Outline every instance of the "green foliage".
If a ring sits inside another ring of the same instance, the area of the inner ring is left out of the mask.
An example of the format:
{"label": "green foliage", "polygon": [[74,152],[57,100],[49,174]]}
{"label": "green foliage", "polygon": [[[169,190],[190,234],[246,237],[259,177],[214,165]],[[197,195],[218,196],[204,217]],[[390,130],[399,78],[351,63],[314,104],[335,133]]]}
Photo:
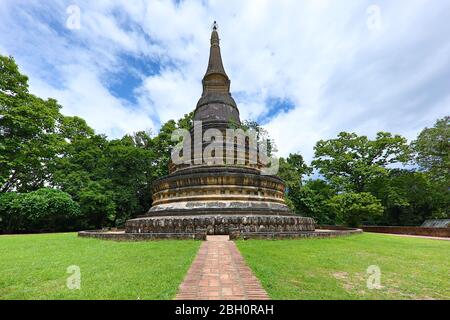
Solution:
{"label": "green foliage", "polygon": [[99,228],[105,226],[121,226],[127,219],[146,212],[151,207],[151,185],[153,181],[167,174],[170,160],[170,151],[175,143],[171,141],[172,132],[179,128],[191,129],[192,125],[193,112],[176,122],[172,120],[163,125],[159,133],[153,137],[148,132],[139,132],[109,142],[104,135],[98,135],[80,117],[65,117],[60,112],[61,107],[52,99],[46,101],[32,95],[28,91],[27,76],[21,75],[15,62],[12,58],[0,56],[0,194],[10,191],[21,192],[32,192],[44,186],[50,186],[61,189],[71,195],[81,208],[82,228]]}
{"label": "green foliage", "polygon": [[303,185],[299,191],[298,196],[292,199],[295,206],[296,211],[305,216],[314,218],[317,223],[321,225],[332,225],[336,223],[336,218],[333,212],[329,210],[327,203],[329,199],[336,195],[336,190],[324,180],[308,180]]}
{"label": "green foliage", "polygon": [[298,210],[299,206],[299,202],[300,192],[302,185],[302,176],[306,175],[311,173],[311,168],[307,166],[300,154],[290,154],[286,159],[282,158],[279,159],[279,168],[278,175],[284,182],[286,186],[286,190],[285,199],[288,206],[293,210],[298,213],[304,214],[304,212]]}
{"label": "green foliage", "polygon": [[116,209],[116,205],[113,199],[113,193],[110,191],[100,182],[90,181],[88,185],[77,192],[77,199],[80,205],[86,228],[90,229],[91,228],[98,229],[104,226],[111,225],[111,221],[115,220]]}
{"label": "green foliage", "polygon": [[106,178],[107,172],[107,159],[106,154],[108,147],[108,142],[104,136],[92,134],[94,132],[86,128],[85,123],[78,121],[68,121],[64,132],[68,133],[65,144],[62,156],[55,160],[52,170],[53,174],[51,184],[69,193],[80,205],[84,223],[82,226],[89,229],[101,227],[104,222],[107,226],[110,218],[114,216],[115,208],[110,190],[111,184],[110,179]]}
{"label": "green foliage", "polygon": [[437,120],[437,121],[433,128],[425,128],[419,135],[416,141],[412,144],[417,156],[416,155],[416,160],[421,169],[429,173],[430,177],[437,181],[450,186],[450,116]]}
{"label": "green foliage", "polygon": [[23,192],[36,190],[44,186],[45,181],[49,179],[50,172],[49,168],[60,149],[63,137],[57,133],[63,116],[59,113],[60,107],[54,99],[44,100],[29,93],[28,88],[27,77],[20,74],[17,66],[12,58],[0,56],[0,192],[5,192],[13,190]]}
{"label": "green foliage", "polygon": [[24,96],[28,94],[28,77],[19,73],[18,67],[13,58],[0,55],[0,99],[2,107],[6,103],[7,99],[13,97],[20,97]]}
{"label": "green foliage", "polygon": [[365,136],[359,136],[354,133],[341,132],[336,139],[325,140],[318,141],[315,147],[315,159],[312,163],[315,168],[338,189],[347,191],[362,192],[366,190],[368,185],[377,177],[387,174],[387,166],[392,164],[401,163],[407,163],[410,159],[410,151],[406,139],[398,135],[393,136],[392,134],[384,132],[379,132],[375,140],[370,140]]}
{"label": "green foliage", "polygon": [[66,122],[66,143],[64,156],[55,160],[53,184],[70,193],[80,204],[87,228],[98,228],[106,226],[123,226],[126,220],[146,212],[151,207],[151,185],[154,180],[168,174],[168,170],[170,159],[170,151],[175,143],[171,141],[172,132],[179,128],[189,129],[192,124],[192,112],[177,122],[170,121],[163,125],[158,135],[153,137],[148,133],[143,131],[114,140],[108,141],[105,136],[95,134],[79,119],[71,119]]}
{"label": "green foliage", "polygon": [[151,196],[149,184],[154,180],[148,175],[153,169],[152,165],[153,153],[151,150],[139,147],[136,143],[132,136],[126,136],[120,140],[110,141],[106,155],[107,161],[106,176],[111,182],[111,191],[116,208],[116,213],[113,220],[113,225],[123,225],[127,219],[143,213],[149,209]]}
{"label": "green foliage", "polygon": [[0,193],[0,234],[4,231],[20,230],[20,226],[24,225],[25,217],[19,209],[18,203],[20,197],[19,193],[10,192],[6,193]]}
{"label": "green foliage", "polygon": [[430,179],[428,175],[424,173],[407,170],[395,169],[389,171],[388,176],[380,178],[369,186],[369,191],[380,200],[385,208],[385,212],[383,216],[373,220],[371,223],[387,225],[421,225],[425,220],[435,218],[447,218],[449,213],[448,209],[450,206],[450,193],[447,188]]}
{"label": "green foliage", "polygon": [[252,131],[255,133],[256,141],[258,145],[258,150],[262,146],[266,147],[267,156],[270,157],[274,155],[277,151],[277,147],[275,142],[270,136],[267,130],[260,125],[260,124],[255,121],[246,120],[241,122],[241,124],[236,124],[230,121],[229,127],[233,129],[237,129],[239,128],[245,131]]}
{"label": "green foliage", "polygon": [[59,231],[67,229],[79,218],[80,212],[79,205],[73,201],[69,194],[58,190],[44,188],[33,192],[25,193],[5,193],[0,195],[0,204],[1,230],[12,232],[25,231]]}
{"label": "green foliage", "polygon": [[303,159],[303,157],[299,154],[290,154],[286,159],[282,158],[279,159],[279,169],[278,176],[284,181],[286,185],[290,190],[297,189],[302,186],[302,176],[306,175],[311,173],[311,168],[307,166]]}
{"label": "green foliage", "polygon": [[383,214],[383,207],[378,199],[369,193],[362,192],[360,193],[345,193],[336,195],[329,200],[328,200],[327,204],[330,210],[334,213],[337,223],[344,223],[350,226],[355,227],[359,226],[362,221],[369,219],[374,216],[379,216]]}
{"label": "green foliage", "polygon": [[176,129],[183,129],[190,130],[193,125],[193,111],[192,113],[187,114],[181,119],[177,122],[171,120],[164,124],[161,128],[158,134],[152,139],[149,142],[148,148],[152,150],[152,163],[154,168],[152,176],[153,180],[166,175],[170,172],[168,170],[171,157],[171,150],[177,143],[171,140],[172,134]]}

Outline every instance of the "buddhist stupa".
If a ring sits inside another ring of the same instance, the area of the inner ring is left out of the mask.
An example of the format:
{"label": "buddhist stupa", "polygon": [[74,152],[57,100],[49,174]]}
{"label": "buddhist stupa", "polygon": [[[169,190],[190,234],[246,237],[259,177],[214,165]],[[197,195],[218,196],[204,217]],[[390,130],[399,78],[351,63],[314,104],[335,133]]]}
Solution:
{"label": "buddhist stupa", "polygon": [[[263,174],[264,165],[259,161],[255,163],[250,160],[250,145],[245,145],[245,158],[237,156],[233,163],[226,162],[219,164],[195,159],[194,146],[192,150],[192,161],[180,164],[170,163],[170,174],[156,181],[153,185],[153,204],[150,210],[143,216],[127,221],[125,233],[186,234],[202,233],[218,235],[234,233],[291,233],[315,230],[314,219],[299,216],[291,212],[284,200],[285,185],[281,179],[275,176]],[[230,92],[230,80],[224,69],[221,55],[219,34],[215,23],[211,34],[209,63],[202,82],[203,92],[195,109],[194,121],[202,123],[201,134],[210,129],[220,130],[225,138],[231,123],[239,125],[241,121],[238,107]],[[231,153],[238,155],[239,146],[235,144]],[[202,151],[207,147],[208,143],[203,142],[199,145]],[[190,133],[194,142],[194,127]],[[227,147],[223,140],[223,148]]]}

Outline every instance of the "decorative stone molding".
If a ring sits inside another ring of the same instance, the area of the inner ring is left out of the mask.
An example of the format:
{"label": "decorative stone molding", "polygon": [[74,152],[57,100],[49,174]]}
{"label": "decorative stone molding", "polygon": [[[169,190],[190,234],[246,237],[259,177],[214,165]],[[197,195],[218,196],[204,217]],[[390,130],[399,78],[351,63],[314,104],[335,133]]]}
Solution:
{"label": "decorative stone molding", "polygon": [[186,233],[127,233],[124,231],[115,232],[111,232],[99,230],[92,231],[82,231],[78,233],[78,237],[93,238],[105,240],[122,241],[148,241],[169,239],[190,240],[206,240],[206,232]]}
{"label": "decorative stone molding", "polygon": [[315,224],[314,219],[292,215],[281,216],[237,215],[206,215],[202,216],[174,216],[137,218],[126,222],[126,233],[195,233],[199,230],[206,230],[206,234],[225,235],[235,231],[247,233],[256,232],[292,232],[315,231]]}
{"label": "decorative stone molding", "polygon": [[345,230],[322,230],[299,232],[245,232],[235,231],[230,233],[230,239],[233,240],[266,239],[289,239],[312,238],[329,238],[333,237],[346,236],[363,233],[362,229],[349,229]]}

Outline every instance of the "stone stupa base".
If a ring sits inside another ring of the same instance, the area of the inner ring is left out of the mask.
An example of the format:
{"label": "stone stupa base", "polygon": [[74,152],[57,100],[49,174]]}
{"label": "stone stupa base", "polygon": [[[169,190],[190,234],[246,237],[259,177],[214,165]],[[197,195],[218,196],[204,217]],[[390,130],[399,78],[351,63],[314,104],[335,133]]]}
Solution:
{"label": "stone stupa base", "polygon": [[189,209],[183,204],[155,207],[145,215],[126,221],[125,230],[117,231],[104,230],[79,232],[80,237],[89,237],[107,240],[126,241],[140,241],[164,239],[187,239],[206,240],[207,235],[229,235],[231,240],[240,239],[285,239],[322,238],[346,235],[363,232],[359,229],[321,230],[316,230],[314,219],[293,214],[285,205],[244,202],[234,202],[226,205],[221,202],[214,202],[207,205],[189,204]]}
{"label": "stone stupa base", "polygon": [[[80,237],[94,238],[103,240],[124,241],[146,241],[170,239],[183,240],[207,240],[207,235],[206,231],[193,233],[126,233],[124,230],[120,231],[96,230],[94,231],[82,231],[77,234]],[[362,233],[363,230],[347,228],[348,229],[333,230],[323,229],[312,231],[290,232],[257,232],[231,231],[229,235],[230,240],[234,240],[241,239],[245,240],[250,239],[298,239],[315,238],[313,239],[328,238],[352,235]]]}
{"label": "stone stupa base", "polygon": [[143,217],[127,221],[125,229],[126,233],[171,233],[176,234],[189,233],[187,234],[205,233],[208,235],[228,235],[233,232],[250,233],[258,232],[259,233],[268,232],[273,233],[280,232],[302,232],[315,230],[315,221],[311,218],[303,217],[292,215],[236,215],[212,214],[210,215],[183,215]]}

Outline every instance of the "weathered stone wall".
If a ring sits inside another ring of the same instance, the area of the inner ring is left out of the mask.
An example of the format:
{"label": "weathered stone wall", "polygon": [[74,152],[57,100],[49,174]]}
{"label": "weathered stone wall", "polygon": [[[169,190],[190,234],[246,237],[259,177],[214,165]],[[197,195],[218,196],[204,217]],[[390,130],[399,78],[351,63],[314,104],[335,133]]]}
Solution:
{"label": "weathered stone wall", "polygon": [[348,227],[344,226],[328,225],[316,225],[316,229],[323,230],[355,230],[355,228]]}
{"label": "weathered stone wall", "polygon": [[[149,241],[169,239],[179,239],[206,240],[207,235],[206,231],[199,231],[195,233],[126,233],[123,231],[115,231],[96,230],[92,231],[82,231],[78,233],[78,237],[93,238],[104,240],[121,241]],[[243,239],[241,240],[254,239],[292,239],[315,238],[326,238],[342,236],[349,236],[349,235],[362,233],[362,229],[355,229],[347,228],[344,230],[324,230],[292,232],[248,232],[236,230],[230,232],[230,239],[234,240]]]}
{"label": "weathered stone wall", "polygon": [[162,217],[152,217],[140,218],[127,221],[126,226],[126,233],[194,233],[205,230],[207,234],[229,234],[234,231],[247,232],[290,232],[315,231],[315,222],[312,218],[302,217],[292,215],[286,216],[244,216],[240,215],[234,216],[226,216],[214,215],[216,216]]}
{"label": "weathered stone wall", "polygon": [[206,240],[206,232],[188,233],[152,233],[142,234],[119,232],[111,232],[99,230],[93,231],[82,231],[78,233],[78,237],[94,238],[103,240],[124,241],[147,241],[168,239],[189,240],[187,239],[198,240]]}
{"label": "weathered stone wall", "polygon": [[450,228],[438,228],[420,227],[398,226],[363,226],[362,229],[367,232],[382,233],[400,234],[415,235],[425,236],[440,237],[450,237]]}
{"label": "weathered stone wall", "polygon": [[292,232],[281,232],[277,233],[263,232],[243,232],[235,231],[230,233],[230,240],[236,240],[240,239],[244,240],[251,239],[288,239],[311,238],[326,238],[342,236],[346,236],[356,234],[360,234],[364,232],[360,229],[354,229],[348,228],[344,230],[309,231],[299,232],[290,233]]}

